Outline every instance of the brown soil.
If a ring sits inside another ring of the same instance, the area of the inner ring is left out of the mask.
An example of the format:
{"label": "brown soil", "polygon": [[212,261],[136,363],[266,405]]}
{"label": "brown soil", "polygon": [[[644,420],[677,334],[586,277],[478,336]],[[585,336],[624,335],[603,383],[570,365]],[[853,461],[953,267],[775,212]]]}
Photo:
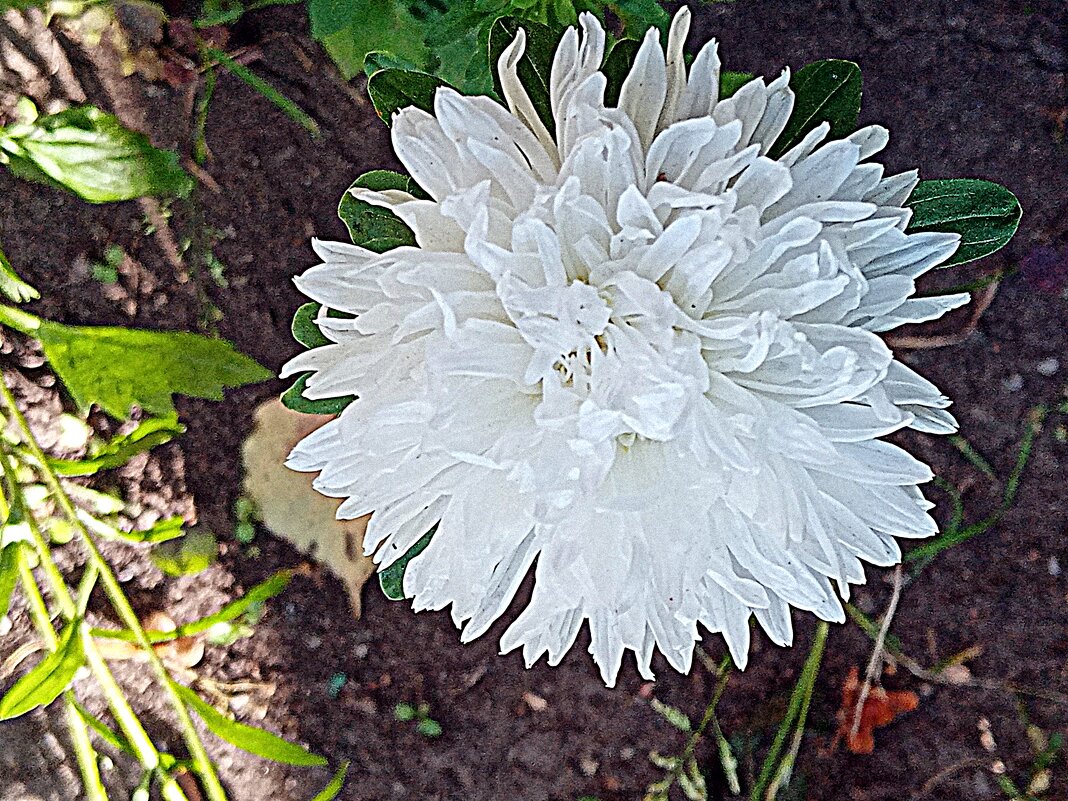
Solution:
{"label": "brown soil", "polygon": [[[697,717],[709,697],[714,678],[700,666],[682,677],[663,664],[651,689],[627,666],[615,690],[605,689],[580,641],[560,667],[524,669],[519,655],[497,656],[500,625],[473,645],[462,646],[446,613],[414,613],[368,586],[362,620],[355,622],[339,581],[315,572],[271,602],[253,637],[209,652],[197,672],[211,680],[257,682],[239,715],[353,766],[342,799],[637,799],[658,775],[647,752],[676,753],[684,739],[648,706],[649,692]],[[923,3],[741,1],[695,7],[697,41],[716,35],[729,68],[770,74],[823,57],[855,59],[865,71],[864,121],[886,123],[894,137],[883,158],[892,171],[919,166],[924,177],[982,176],[1006,184],[1022,199],[1026,217],[1013,243],[981,265],[983,271],[1016,268],[975,330],[956,346],[910,352],[904,358],[954,397],[962,431],[1004,478],[1010,472],[1029,408],[1062,399],[1068,361],[1068,153],[1065,142],[1068,9],[1055,0]],[[221,76],[207,127],[210,178],[189,202],[170,205],[168,222],[153,201],[92,207],[59,191],[23,183],[0,170],[0,243],[11,261],[44,295],[32,310],[55,320],[194,330],[212,328],[273,369],[297,351],[287,324],[300,299],[289,278],[315,263],[308,237],[344,238],[334,210],[344,188],[365,169],[395,167],[385,127],[376,119],[358,84],[345,85],[309,37],[300,6],[251,14],[235,28],[231,46],[246,46],[251,65],[318,120],[324,135],[315,140],[237,79]],[[1002,799],[990,766],[999,759],[1016,782],[1025,785],[1033,757],[1021,711],[1046,732],[1068,734],[1068,705],[1008,690],[1006,683],[1068,694],[1068,572],[1066,466],[1063,417],[1054,415],[1039,436],[1015,506],[993,530],[942,555],[906,587],[893,629],[910,656],[926,666],[976,645],[982,651],[967,664],[982,687],[923,683],[900,669],[886,685],[920,693],[920,709],[877,731],[875,753],[866,757],[829,749],[841,684],[851,666],[867,663],[871,643],[854,625],[833,628],[796,771],[801,799]],[[232,392],[223,403],[180,402],[188,434],[112,477],[141,512],[184,514],[219,534],[224,546],[220,562],[197,576],[165,580],[138,548],[112,547],[107,551],[140,612],[163,610],[180,622],[211,610],[301,556],[263,530],[250,549],[232,540],[232,506],[240,485],[239,447],[257,402],[283,389],[277,382]],[[51,101],[88,99],[149,134],[156,144],[190,152],[193,87],[121,77],[113,53],[20,24],[9,15],[0,22],[0,113],[21,89],[45,107]],[[722,705],[722,724],[736,744],[766,748],[795,681],[814,625],[810,616],[797,614],[798,646],[786,651],[757,636],[747,672],[733,676]],[[80,798],[58,714],[38,714],[0,725],[0,800]],[[234,801],[307,800],[327,781],[329,771],[273,765],[211,740],[211,749]],[[907,443],[963,492],[972,520],[996,506],[1002,487],[972,467],[948,441],[915,436]],[[9,341],[2,358],[6,374],[42,431],[60,406],[55,387],[31,348]],[[170,715],[142,669],[122,663],[118,672],[154,735],[180,751]],[[229,285],[223,289],[177,253],[186,236],[202,249],[207,228]],[[427,702],[445,733],[432,741],[392,717],[397,701]],[[877,616],[890,596],[883,571],[869,570],[870,583],[854,593],[857,606]],[[114,243],[129,255],[114,286],[94,281],[89,268]],[[25,608],[15,604],[12,632],[0,641],[0,659],[32,637]],[[33,54],[32,38],[51,48],[32,70],[12,71],[12,47]],[[118,756],[108,782],[128,792],[137,777]],[[1049,799],[1068,798],[1068,767],[1055,763]],[[727,798],[711,750],[703,750],[715,798]],[[998,745],[996,755],[981,748],[977,724],[988,718]],[[942,521],[948,516],[947,498],[931,488]],[[713,636],[704,645],[717,660],[725,647]],[[526,692],[546,699],[542,712],[523,701]],[[330,681],[343,674],[345,682],[334,698]]]}

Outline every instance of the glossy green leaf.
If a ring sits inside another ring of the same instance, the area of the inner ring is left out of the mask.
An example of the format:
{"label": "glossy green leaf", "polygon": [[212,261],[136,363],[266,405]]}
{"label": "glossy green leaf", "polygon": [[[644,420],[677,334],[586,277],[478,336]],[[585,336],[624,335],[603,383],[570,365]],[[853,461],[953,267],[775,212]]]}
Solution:
{"label": "glossy green leaf", "polygon": [[96,449],[92,456],[81,459],[49,459],[49,463],[58,474],[64,476],[83,476],[94,475],[102,470],[115,468],[124,465],[134,456],[152,449],[185,432],[185,427],[179,423],[175,415],[145,419],[129,434],[116,436]]}
{"label": "glossy green leaf", "polygon": [[13,542],[0,549],[0,618],[4,617],[9,610],[10,602],[13,592],[18,580],[18,567],[20,542]]}
{"label": "glossy green leaf", "polygon": [[169,576],[191,575],[202,571],[215,562],[219,553],[218,543],[215,535],[208,531],[188,531],[184,537],[160,543],[150,552],[150,559],[156,567]]}
{"label": "glossy green leaf", "polygon": [[222,389],[268,380],[273,374],[248,357],[238,352],[227,341],[185,332],[166,332],[110,327],[68,326],[41,320],[37,332],[28,332],[42,341],[46,358],[76,402],[83,407],[96,403],[106,412],[119,419],[128,418],[132,406],[137,405],[149,413],[164,416],[176,415],[172,395],[177,394],[219,400],[223,397]]}
{"label": "glossy green leaf", "polygon": [[519,79],[525,89],[539,117],[551,135],[555,132],[555,121],[552,115],[550,96],[550,75],[554,53],[561,35],[546,25],[513,17],[502,17],[494,22],[490,29],[489,44],[489,58],[494,77],[494,86],[498,97],[503,97],[503,90],[497,70],[499,56],[515,38],[520,27],[526,31],[526,48],[517,66]]}
{"label": "glossy green leaf", "polygon": [[425,199],[429,197],[410,177],[391,171],[377,170],[365,174],[356,179],[339,201],[338,215],[345,224],[353,243],[378,253],[402,246],[415,246],[416,240],[413,231],[389,209],[360,200],[352,194],[352,189],[361,188],[377,191],[398,190],[407,192],[417,197]]}
{"label": "glossy green leaf", "polygon": [[237,722],[227,717],[203,700],[193,690],[172,681],[172,685],[184,702],[196,712],[215,735],[237,747],[248,752],[276,762],[304,766],[320,766],[328,763],[324,757],[314,754],[305,748],[262,729]]}
{"label": "glossy green leaf", "polygon": [[378,573],[379,580],[382,591],[390,600],[401,600],[405,598],[403,587],[403,581],[404,573],[409,562],[423,551],[428,545],[436,529],[436,525],[418,540],[402,557],[383,570]]}
{"label": "glossy green leaf", "polygon": [[435,76],[420,72],[396,69],[384,69],[373,74],[368,80],[367,88],[373,105],[378,115],[387,125],[391,125],[393,115],[401,109],[413,106],[432,113],[434,97],[437,89],[448,84]]}
{"label": "glossy green leaf", "polygon": [[187,195],[194,182],[181,167],[176,153],[155,148],[144,135],[125,128],[116,117],[92,106],[79,106],[54,114],[38,117],[31,122],[13,125],[0,132],[0,162],[4,162],[20,177],[64,187],[86,200],[95,203],[124,200],[150,195]]}
{"label": "glossy green leaf", "polygon": [[308,349],[330,344],[330,340],[324,336],[315,322],[321,308],[321,304],[314,302],[309,302],[299,307],[293,318],[291,325],[291,332],[294,339]]}
{"label": "glossy green leaf", "polygon": [[944,268],[966,263],[987,256],[1004,246],[1015,233],[1022,215],[1021,205],[1012,192],[996,183],[975,179],[922,180],[905,203],[914,212],[906,231],[910,233],[921,232],[957,233],[961,235],[961,243],[954,255],[940,266]]}
{"label": "glossy green leaf", "polygon": [[2,250],[0,250],[0,293],[16,303],[20,303],[41,297],[39,292],[33,287],[22,279],[15,271]]}
{"label": "glossy green leaf", "polygon": [[69,686],[76,672],[85,663],[83,639],[80,635],[81,619],[76,619],[68,623],[61,636],[56,650],[48,654],[33,668],[16,682],[0,700],[0,721],[17,717],[40,707],[48,706]]}
{"label": "glossy green leaf", "polygon": [[328,784],[310,801],[333,801],[340,792],[344,785],[351,762],[346,761],[341,765]]}
{"label": "glossy green leaf", "polygon": [[794,109],[783,132],[769,152],[771,158],[778,158],[803,139],[805,135],[824,122],[830,123],[829,139],[843,139],[855,130],[860,109],[862,81],[859,65],[843,60],[823,60],[805,66],[792,75],[790,85],[795,94]]}
{"label": "glossy green leaf", "polygon": [[281,395],[281,400],[284,406],[294,411],[307,414],[335,415],[340,413],[348,404],[356,400],[356,396],[350,395],[338,398],[331,398],[311,400],[304,397],[303,393],[311,373],[302,373],[296,380],[293,385]]}

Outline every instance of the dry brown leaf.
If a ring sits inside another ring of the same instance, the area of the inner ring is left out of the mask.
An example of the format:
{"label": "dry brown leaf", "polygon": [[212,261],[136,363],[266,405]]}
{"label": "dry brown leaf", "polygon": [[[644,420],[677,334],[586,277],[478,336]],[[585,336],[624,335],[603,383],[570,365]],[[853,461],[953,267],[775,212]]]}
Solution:
{"label": "dry brown leaf", "polygon": [[[193,668],[203,659],[205,648],[203,641],[197,636],[187,636],[155,644],[152,648],[166,664],[173,668]],[[136,643],[105,637],[96,637],[95,641],[98,651],[105,660],[113,661],[132,660],[145,661],[145,652]],[[173,632],[177,626],[170,617],[162,612],[153,612],[142,621],[146,631]]]}
{"label": "dry brown leaf", "polygon": [[337,574],[346,585],[355,615],[359,617],[361,610],[361,588],[376,570],[370,557],[363,556],[363,537],[369,515],[353,520],[337,520],[335,515],[341,500],[324,497],[312,488],[313,474],[296,472],[286,467],[284,462],[292,448],[304,437],[330,420],[329,416],[304,414],[290,410],[277,399],[262,403],[255,412],[256,427],[241,448],[245,469],[244,492],[256,504],[260,521],[273,533],[314,558]]}

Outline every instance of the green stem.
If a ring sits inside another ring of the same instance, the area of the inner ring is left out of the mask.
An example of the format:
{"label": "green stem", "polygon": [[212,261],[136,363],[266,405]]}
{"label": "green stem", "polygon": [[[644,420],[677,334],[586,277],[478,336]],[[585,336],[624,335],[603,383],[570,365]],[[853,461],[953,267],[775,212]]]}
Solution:
{"label": "green stem", "polygon": [[41,319],[15,307],[0,303],[0,324],[5,325],[28,336],[35,337],[42,323]]}
{"label": "green stem", "polygon": [[[159,683],[167,694],[176,715],[196,773],[201,780],[210,801],[227,801],[225,792],[195,728],[188,710],[175,689],[168,671],[155,650],[113,571],[101,553],[40,447],[6,384],[0,379],[0,395],[22,435],[23,441],[40,465],[41,478],[81,539],[89,554],[89,563],[95,566],[109,600],[126,628],[132,631]],[[83,628],[87,658],[105,671],[107,666],[96,650],[87,626]],[[145,753],[151,763],[143,766],[150,771],[159,764],[159,754],[138,722],[138,729],[151,751]],[[65,607],[74,612],[76,606],[65,585],[60,581],[65,599]],[[127,736],[141,754],[136,737],[127,732]]]}
{"label": "green stem", "polygon": [[[96,753],[89,738],[86,725],[77,710],[73,692],[69,689],[63,693],[67,723],[84,789],[90,801],[108,801],[103,788]],[[19,548],[17,554],[18,568],[34,625],[50,650],[55,651],[58,645],[58,639],[39,588],[26,560],[23,549]]]}
{"label": "green stem", "polygon": [[750,801],[769,801],[774,798],[780,786],[788,777],[796,758],[796,751],[792,746],[786,757],[779,764],[779,756],[792,729],[794,733],[792,739],[799,748],[815,683],[821,663],[829,628],[825,621],[819,621],[812,645],[792,694],[788,710],[777,732],[768,754],[763,763],[759,777],[750,794]]}

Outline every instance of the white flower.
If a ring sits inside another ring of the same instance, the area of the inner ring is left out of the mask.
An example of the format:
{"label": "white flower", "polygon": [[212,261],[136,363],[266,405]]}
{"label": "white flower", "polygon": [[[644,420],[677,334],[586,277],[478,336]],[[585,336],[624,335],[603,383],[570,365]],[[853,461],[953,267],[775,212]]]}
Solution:
{"label": "white flower", "polygon": [[932,479],[928,467],[880,438],[906,426],[934,434],[954,431],[947,400],[933,385],[896,360],[876,332],[938,316],[968,301],[967,294],[913,299],[914,279],[952,255],[957,235],[904,233],[911,212],[901,206],[918,180],[914,172],[888,177],[869,158],[887,144],[887,130],[873,125],[832,143],[825,123],[776,161],[765,156],[793,110],[788,71],[769,84],[754,79],[729,99],[717,100],[720,67],[715,43],[703,48],[687,73],[681,53],[691,17],[683,8],[672,24],[666,55],[650,30],[614,107],[604,106],[604,31],[589,14],[563,36],[553,62],[550,90],[556,137],[543,126],[515,71],[526,42],[522,30],[499,61],[507,109],[489,99],[438,90],[433,115],[410,107],[394,116],[392,135],[397,156],[432,201],[396,191],[356,191],[360,199],[391,209],[414,230],[418,244],[378,254],[353,245],[316,241],[320,264],[296,279],[305,295],[356,318],[318,317],[332,343],[293,358],[285,374],[312,371],[305,397],[360,396],[334,420],[298,444],[288,464],[299,471],[321,471],[314,486],[343,501],[337,515],[348,519],[373,512],[364,545],[382,567],[394,562],[436,524],[431,544],[407,566],[403,587],[418,609],[450,609],[465,642],[478,637],[502,614],[533,565],[534,596],[501,638],[504,652],[522,646],[528,665],[545,653],[557,664],[588,620],[594,657],[607,684],[614,684],[625,649],[634,650],[641,675],[649,677],[654,646],[677,671],[689,670],[699,625],[723,635],[738,666],[746,664],[751,614],[780,645],[792,642],[791,605],[840,622],[850,583],[864,582],[862,562],[889,566],[901,559],[895,537],[926,537],[937,532],[917,485]]}

